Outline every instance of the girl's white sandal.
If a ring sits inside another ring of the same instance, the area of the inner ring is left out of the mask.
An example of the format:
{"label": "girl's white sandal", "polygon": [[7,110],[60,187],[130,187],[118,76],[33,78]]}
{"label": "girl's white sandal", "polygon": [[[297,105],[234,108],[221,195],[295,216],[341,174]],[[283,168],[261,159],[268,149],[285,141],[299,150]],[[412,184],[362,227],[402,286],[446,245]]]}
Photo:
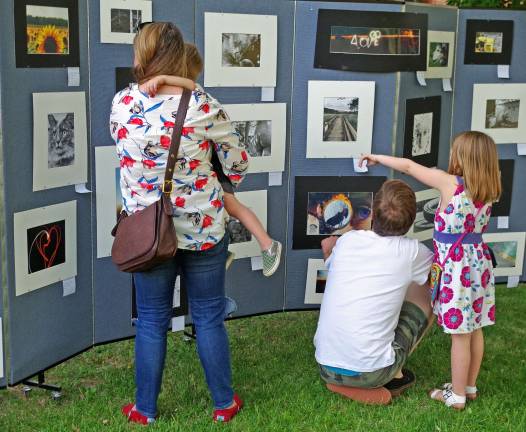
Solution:
{"label": "girl's white sandal", "polygon": [[[466,386],[465,388],[466,396],[467,400],[473,400],[477,398],[478,394],[478,390],[476,386]],[[452,383],[446,383],[442,386],[444,390],[452,390]]]}
{"label": "girl's white sandal", "polygon": [[448,389],[433,389],[429,394],[431,399],[444,402],[447,407],[451,407],[460,410],[464,409],[466,401],[466,397],[455,394],[452,390]]}

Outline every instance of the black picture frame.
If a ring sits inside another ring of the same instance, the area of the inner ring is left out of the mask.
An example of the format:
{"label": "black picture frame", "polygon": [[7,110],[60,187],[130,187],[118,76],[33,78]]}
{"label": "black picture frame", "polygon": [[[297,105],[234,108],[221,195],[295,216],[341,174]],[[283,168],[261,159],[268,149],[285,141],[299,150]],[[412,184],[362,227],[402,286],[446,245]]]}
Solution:
{"label": "black picture frame", "polygon": [[501,159],[499,162],[499,167],[501,174],[501,180],[502,192],[499,201],[493,204],[491,216],[494,217],[509,216],[511,209],[511,203],[513,191],[513,183],[515,163],[515,159]]}
{"label": "black picture frame", "polygon": [[[411,159],[418,163],[428,167],[435,167],[438,163],[438,155],[440,139],[441,96],[430,96],[430,97],[407,99],[406,104],[405,121],[404,138],[403,157]],[[431,139],[431,148],[429,153],[413,156],[413,135],[415,115],[420,114],[429,113],[433,113],[432,125],[431,130],[432,134]]]}
{"label": "black picture frame", "polygon": [[[466,25],[466,32],[465,49],[464,64],[491,65],[511,65],[513,42],[514,20],[467,20]],[[496,53],[475,52],[476,42],[476,35],[480,32],[503,32],[502,48],[502,52]]]}
{"label": "black picture frame", "polygon": [[[314,64],[314,68],[366,72],[424,71],[426,71],[428,15],[420,13],[390,12],[377,12],[327,9],[319,9],[318,16]],[[385,28],[410,28],[419,30],[420,38],[419,54],[397,54],[393,55],[373,54],[330,53],[331,26],[345,26],[368,27],[372,29]]]}
{"label": "black picture frame", "polygon": [[309,192],[369,192],[376,193],[387,179],[383,176],[307,176],[296,176],[295,181],[294,214],[293,241],[292,249],[320,249],[320,242],[330,235],[307,235],[307,219],[308,197]]}
{"label": "black picture frame", "polygon": [[[15,39],[15,46],[16,68],[47,68],[80,67],[79,42],[79,29],[78,0],[15,0],[14,5]],[[37,6],[43,6],[68,8],[69,37],[68,46],[69,54],[27,54],[27,30],[26,5]]]}
{"label": "black picture frame", "polygon": [[115,93],[116,93],[126,88],[131,83],[135,82],[135,78],[133,74],[133,67],[115,67]]}

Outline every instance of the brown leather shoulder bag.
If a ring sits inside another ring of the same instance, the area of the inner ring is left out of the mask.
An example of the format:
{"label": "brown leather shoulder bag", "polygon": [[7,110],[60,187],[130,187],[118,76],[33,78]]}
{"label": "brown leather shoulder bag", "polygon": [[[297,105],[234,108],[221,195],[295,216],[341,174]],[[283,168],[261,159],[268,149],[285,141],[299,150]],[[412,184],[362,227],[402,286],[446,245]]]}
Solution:
{"label": "brown leather shoulder bag", "polygon": [[126,272],[139,272],[146,271],[159,264],[175,256],[177,249],[177,238],[175,228],[173,224],[173,208],[170,197],[173,187],[173,174],[181,139],[182,130],[186,115],[191,94],[190,90],[184,89],[177,112],[171,140],[171,144],[167,161],[161,196],[158,200],[142,210],[129,215],[124,210],[120,215],[116,224],[111,233],[115,237],[111,252],[112,260],[119,270]]}

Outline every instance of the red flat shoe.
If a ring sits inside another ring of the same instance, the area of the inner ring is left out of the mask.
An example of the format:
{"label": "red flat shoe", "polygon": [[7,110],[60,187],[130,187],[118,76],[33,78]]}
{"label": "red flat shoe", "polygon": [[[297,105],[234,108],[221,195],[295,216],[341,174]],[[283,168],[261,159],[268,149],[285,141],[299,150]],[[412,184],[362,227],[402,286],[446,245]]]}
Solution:
{"label": "red flat shoe", "polygon": [[138,424],[147,425],[155,422],[155,418],[150,418],[145,416],[138,411],[137,411],[136,407],[134,403],[131,403],[126,405],[121,408],[121,412],[127,417],[128,422],[136,423]]}
{"label": "red flat shoe", "polygon": [[225,423],[230,421],[242,408],[244,404],[237,394],[234,394],[233,401],[234,399],[234,406],[224,409],[215,409],[213,413],[213,420],[216,422],[223,422]]}

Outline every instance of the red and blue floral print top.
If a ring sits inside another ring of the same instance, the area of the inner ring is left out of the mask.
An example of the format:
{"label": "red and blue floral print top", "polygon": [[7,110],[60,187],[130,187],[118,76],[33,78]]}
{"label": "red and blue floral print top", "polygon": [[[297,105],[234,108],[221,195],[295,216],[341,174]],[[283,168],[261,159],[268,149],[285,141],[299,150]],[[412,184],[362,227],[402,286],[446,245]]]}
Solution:
{"label": "red and blue floral print top", "polygon": [[[218,101],[199,87],[193,91],[184,125],[176,166],[174,170],[174,186],[171,198],[174,208],[174,220],[180,248],[194,250],[207,250],[223,239],[225,231],[223,208],[223,192],[211,164],[212,146],[214,146],[224,171],[235,187],[241,182],[248,170],[248,157],[242,146],[229,118]],[[175,118],[181,95],[158,95],[152,97],[140,92],[136,83],[116,94],[113,100],[110,118],[110,133],[115,142],[120,163],[120,182],[124,209],[129,214],[142,209],[156,201],[162,192],[162,186]]]}

